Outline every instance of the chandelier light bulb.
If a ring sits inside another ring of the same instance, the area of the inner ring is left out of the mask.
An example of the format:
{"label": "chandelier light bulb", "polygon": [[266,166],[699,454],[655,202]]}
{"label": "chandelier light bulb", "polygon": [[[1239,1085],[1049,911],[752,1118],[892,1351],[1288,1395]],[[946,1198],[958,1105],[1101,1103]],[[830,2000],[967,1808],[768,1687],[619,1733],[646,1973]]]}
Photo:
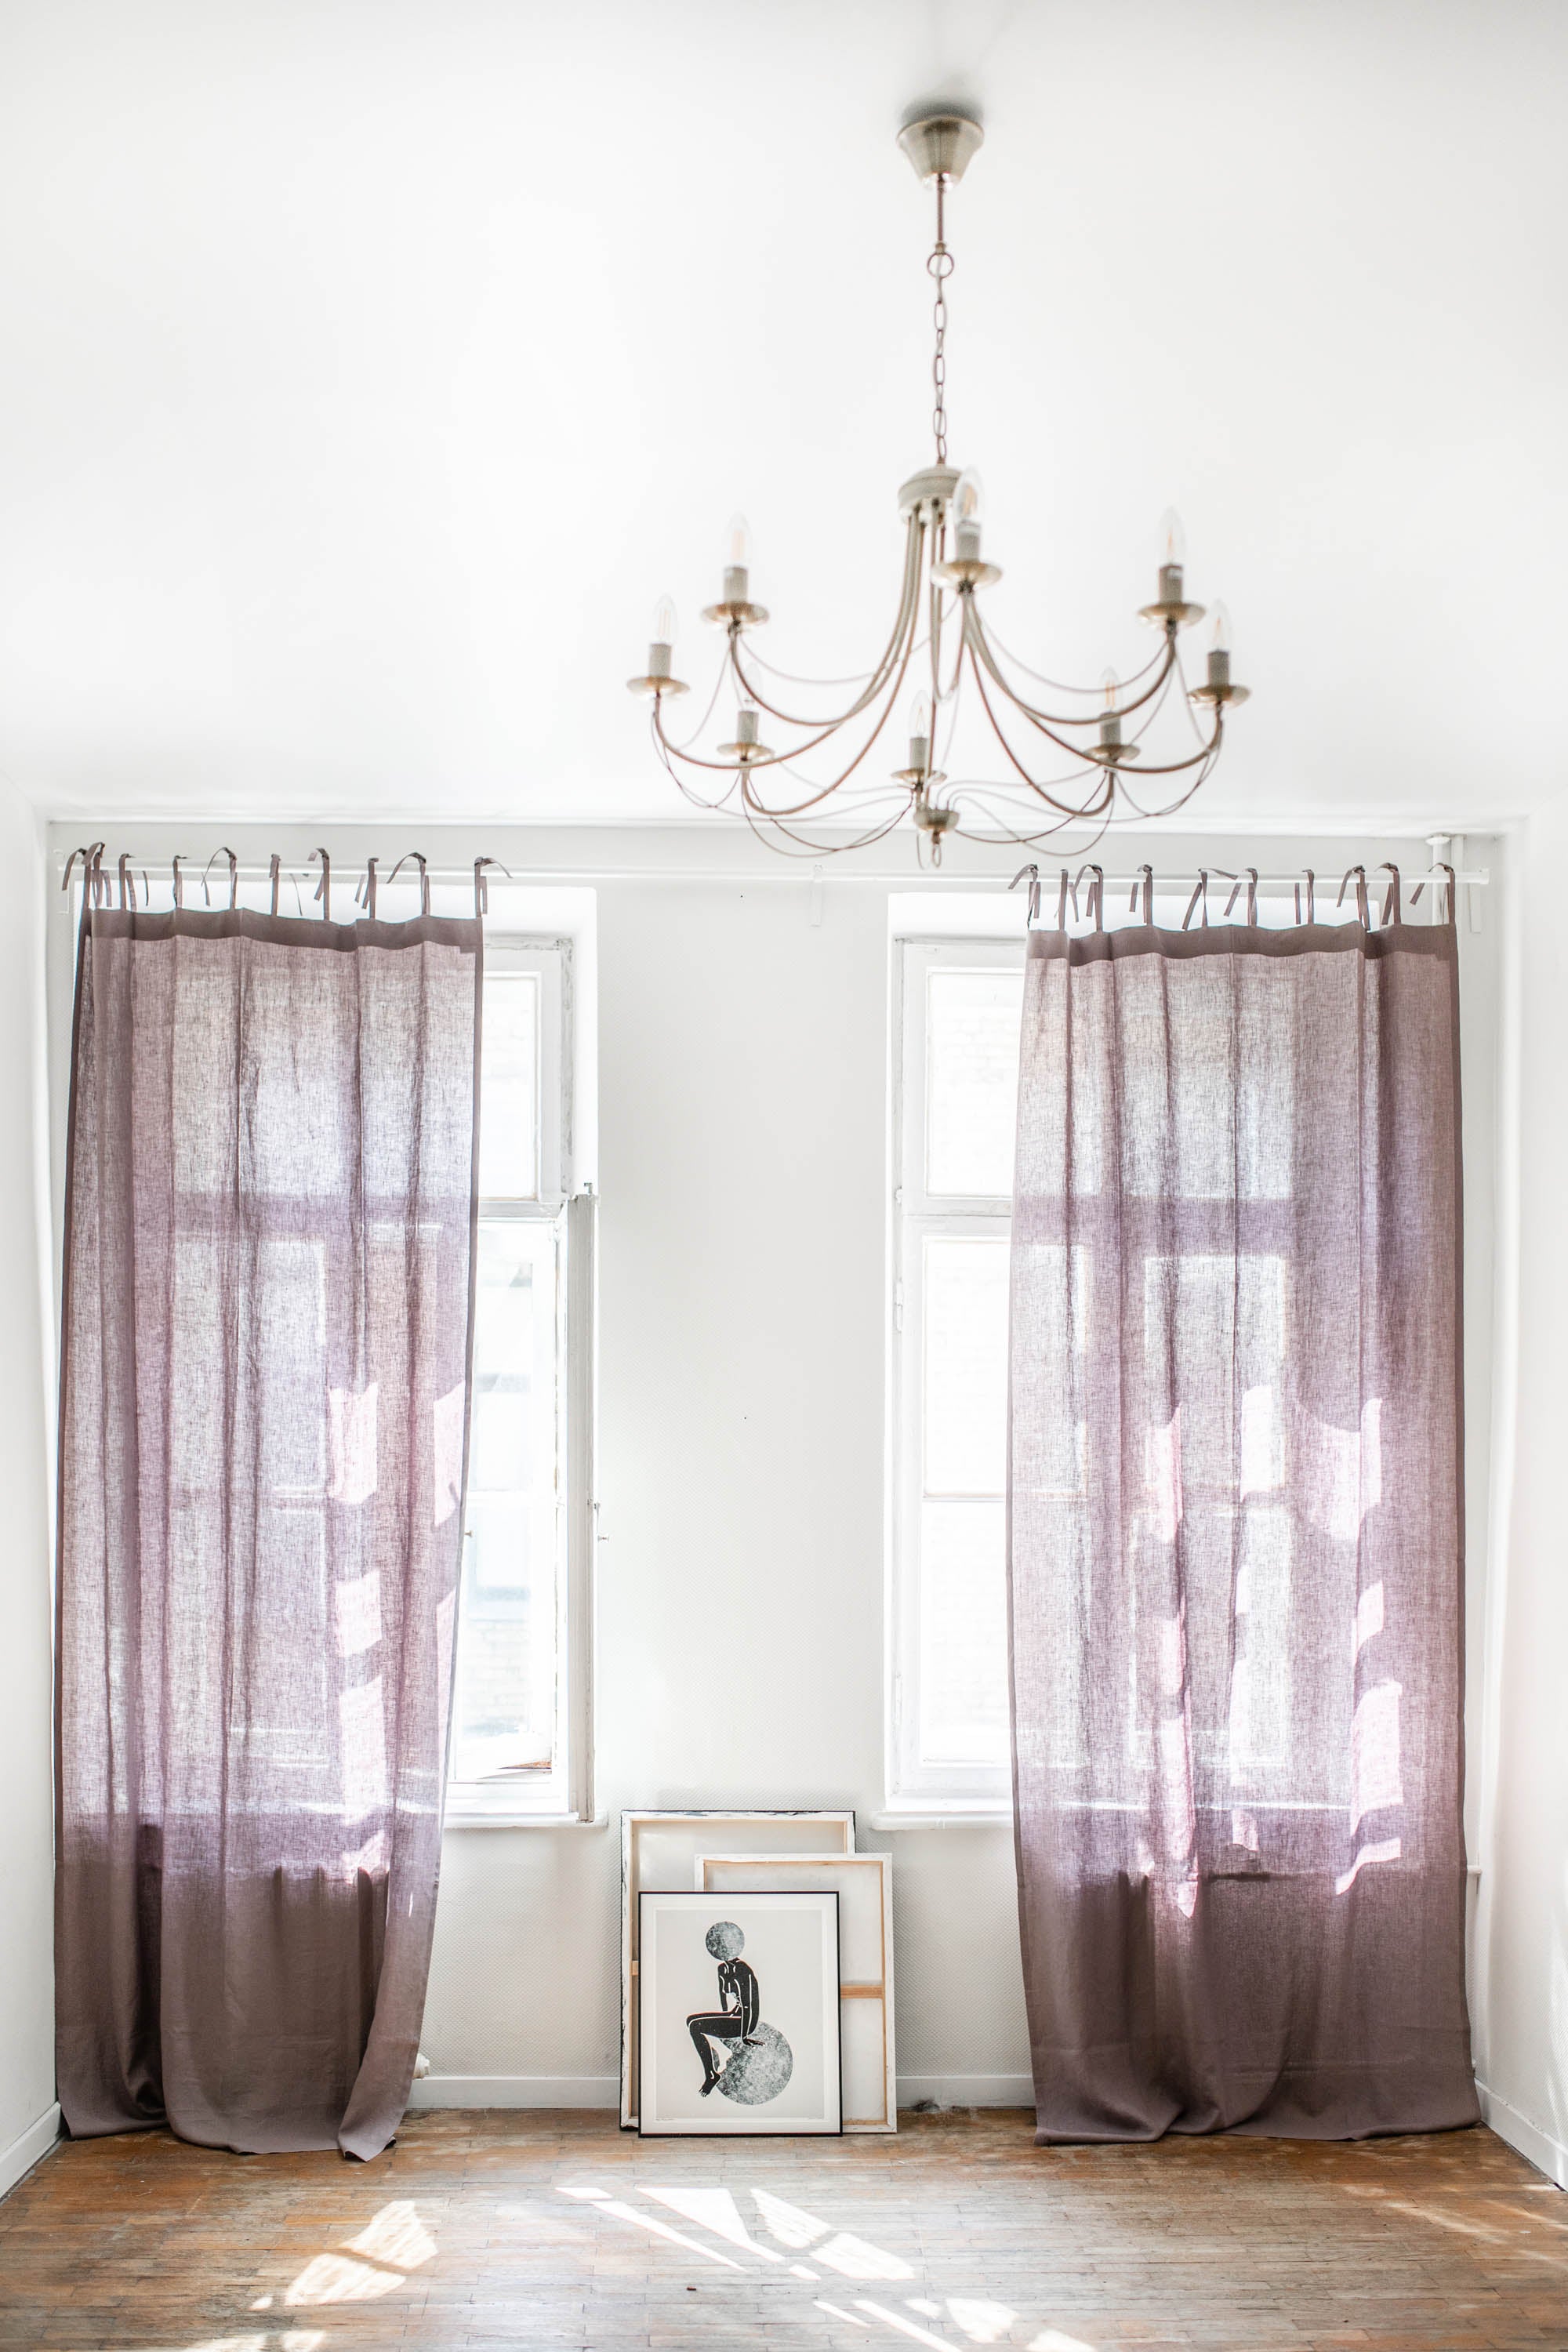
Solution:
{"label": "chandelier light bulb", "polygon": [[909,769],[922,778],[929,773],[931,756],[931,704],[928,697],[923,693],[917,697],[910,709],[909,719]]}
{"label": "chandelier light bulb", "polygon": [[754,703],[748,701],[741,704],[737,709],[735,742],[740,746],[755,747],[759,740],[759,710]]}
{"label": "chandelier light bulb", "polygon": [[984,499],[983,486],[978,472],[967,467],[961,475],[953,496],[953,510],[956,530],[956,554],[959,560],[978,561],[981,548],[981,530]]}
{"label": "chandelier light bulb", "polygon": [[743,604],[749,601],[749,574],[752,562],[752,533],[745,516],[738,512],[731,517],[727,531],[724,583],[724,602],[728,604]]}
{"label": "chandelier light bulb", "polygon": [[1222,601],[1215,607],[1207,662],[1207,682],[1210,688],[1228,688],[1230,684],[1231,633],[1228,613]]}
{"label": "chandelier light bulb", "polygon": [[1173,509],[1167,509],[1160,523],[1161,551],[1159,603],[1174,604],[1184,602],[1184,577],[1185,562],[1185,533],[1181,519]]}
{"label": "chandelier light bulb", "polygon": [[1102,751],[1119,750],[1122,743],[1122,719],[1118,706],[1121,685],[1119,675],[1113,667],[1108,667],[1102,675],[1101,687],[1105,703],[1100,719],[1099,730],[1100,744]]}
{"label": "chandelier light bulb", "polygon": [[672,598],[666,593],[659,598],[654,609],[647,661],[647,677],[655,679],[668,679],[671,675],[671,656],[678,627],[676,608]]}

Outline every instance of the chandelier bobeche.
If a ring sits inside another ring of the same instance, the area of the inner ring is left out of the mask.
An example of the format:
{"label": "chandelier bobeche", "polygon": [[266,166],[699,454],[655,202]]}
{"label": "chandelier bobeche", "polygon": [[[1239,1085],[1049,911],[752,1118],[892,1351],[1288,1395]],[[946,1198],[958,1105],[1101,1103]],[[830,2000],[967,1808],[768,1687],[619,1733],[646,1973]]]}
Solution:
{"label": "chandelier bobeche", "polygon": [[[1125,683],[1109,669],[1096,688],[1058,687],[1005,652],[982,617],[979,598],[1002,574],[982,553],[982,498],[978,477],[947,463],[946,287],[954,264],[945,238],[946,199],[984,140],[979,123],[953,110],[921,115],[899,134],[921,181],[935,190],[936,239],[926,266],[935,284],[932,422],[935,462],[903,483],[898,498],[906,526],[902,583],[894,625],[883,654],[846,709],[812,713],[784,709],[778,688],[794,682],[758,655],[752,638],[769,615],[750,595],[751,537],[741,517],[731,524],[721,596],[702,616],[725,633],[725,658],[702,722],[683,743],[669,736],[667,706],[689,689],[672,672],[677,614],[668,595],[657,606],[646,671],[627,686],[652,699],[651,731],[658,755],[685,795],[701,807],[740,813],[773,848],[816,858],[882,838],[909,814],[935,865],[945,836],[1033,845],[1076,826],[1097,839],[1110,824],[1169,816],[1187,803],[1211,772],[1223,747],[1226,709],[1247,696],[1231,678],[1228,625],[1223,604],[1215,609],[1205,683],[1188,688],[1179,656],[1179,634],[1204,617],[1204,607],[1186,599],[1182,528],[1173,513],[1164,519],[1157,596],[1139,614],[1162,639],[1153,657]],[[949,774],[966,674],[1007,772],[1000,782]],[[919,687],[909,713],[907,762],[879,782],[875,752],[912,671]],[[1193,744],[1154,759],[1150,731],[1170,699],[1193,715]],[[842,735],[847,755],[826,781],[797,764]],[[701,748],[710,730],[727,681],[736,705],[731,740]],[[1075,707],[1045,709],[1031,697],[1042,686]]]}

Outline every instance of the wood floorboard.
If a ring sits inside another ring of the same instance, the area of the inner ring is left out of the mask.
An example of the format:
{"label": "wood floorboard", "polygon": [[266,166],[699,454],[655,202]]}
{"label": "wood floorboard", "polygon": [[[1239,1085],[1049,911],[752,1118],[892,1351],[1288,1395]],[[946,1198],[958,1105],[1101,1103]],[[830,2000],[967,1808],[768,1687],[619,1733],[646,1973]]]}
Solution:
{"label": "wood floorboard", "polygon": [[1486,2129],[1350,2145],[1223,2138],[1168,2140],[1150,2147],[1038,2149],[1024,2114],[906,2116],[898,2138],[831,2141],[640,2141],[597,2115],[437,2111],[409,2116],[394,2149],[364,2167],[328,2155],[240,2158],[184,2146],[163,2132],[61,2145],[0,2206],[0,2347],[41,2352],[900,2352],[904,2347],[1009,2345],[1044,2352],[1545,2352],[1568,2348],[1568,2200]]}

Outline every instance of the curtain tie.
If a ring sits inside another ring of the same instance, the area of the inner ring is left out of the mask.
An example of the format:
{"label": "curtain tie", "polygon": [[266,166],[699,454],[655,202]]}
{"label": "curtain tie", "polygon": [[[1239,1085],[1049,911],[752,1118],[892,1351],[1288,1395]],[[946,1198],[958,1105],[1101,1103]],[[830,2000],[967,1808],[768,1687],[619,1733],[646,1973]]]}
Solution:
{"label": "curtain tie", "polygon": [[429,881],[426,858],[422,853],[416,851],[406,854],[396,862],[389,877],[389,884],[395,882],[403,864],[415,861],[419,867],[421,897],[421,916],[428,916],[431,911]]}
{"label": "curtain tie", "polygon": [[1040,889],[1039,870],[1037,864],[1029,864],[1019,869],[1007,887],[1010,893],[1026,876],[1030,881],[1026,918],[1026,930],[1032,929],[1038,917],[1040,905]]}
{"label": "curtain tie", "polygon": [[1201,903],[1203,915],[1202,928],[1208,928],[1207,891],[1209,877],[1209,869],[1200,867],[1197,883],[1194,887],[1183,919],[1182,929],[1185,930],[1190,928],[1193,915]]}
{"label": "curtain tie", "polygon": [[1088,896],[1089,913],[1098,933],[1105,930],[1103,909],[1103,870],[1099,865],[1087,864],[1080,868],[1073,885],[1075,913],[1078,906],[1077,895],[1078,886],[1086,873],[1091,877]]}
{"label": "curtain tie", "polygon": [[237,907],[237,861],[236,854],[231,848],[220,848],[211,855],[204,870],[204,899],[210,908],[210,873],[212,865],[221,856],[228,860],[230,886],[230,911]]}
{"label": "curtain tie", "polygon": [[476,916],[482,917],[489,913],[489,887],[486,869],[494,866],[510,879],[513,878],[510,870],[499,860],[487,856],[476,857],[474,868],[475,908]]}

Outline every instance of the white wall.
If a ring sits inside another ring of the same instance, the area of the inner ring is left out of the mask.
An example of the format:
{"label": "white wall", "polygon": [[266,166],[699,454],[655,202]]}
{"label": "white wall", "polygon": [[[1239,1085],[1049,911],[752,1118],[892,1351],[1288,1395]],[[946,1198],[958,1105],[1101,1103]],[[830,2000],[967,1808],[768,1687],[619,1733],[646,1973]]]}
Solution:
{"label": "white wall", "polygon": [[47,1212],[43,1037],[44,863],[42,832],[33,814],[8,786],[0,785],[0,869],[7,877],[8,900],[0,947],[0,1207],[5,1246],[0,1256],[0,1492],[5,1498],[5,1541],[0,1545],[0,2194],[45,2151],[58,2129],[54,2103],[50,1608],[47,1409],[53,1329],[47,1318]]}
{"label": "white wall", "polygon": [[1563,1469],[1568,1415],[1568,1232],[1563,1171],[1568,1162],[1568,929],[1562,903],[1568,864],[1568,796],[1533,816],[1510,844],[1499,1234],[1497,1481],[1493,1551],[1500,1565],[1491,1598],[1489,1643],[1495,1664],[1484,1734],[1481,1868],[1476,1955],[1478,2069],[1488,2120],[1563,2185],[1568,2186],[1568,1497]]}
{"label": "white wall", "polygon": [[[905,845],[889,845],[871,866],[830,866],[816,927],[808,872],[768,860],[741,879],[743,841],[714,831],[471,834],[429,827],[417,835],[437,863],[460,864],[483,848],[535,880],[596,878],[601,1183],[597,1793],[604,1827],[448,1832],[425,2034],[433,2100],[615,2104],[618,2062],[619,1811],[627,1805],[853,1805],[862,1844],[895,1852],[899,2058],[904,2097],[1028,2098],[1010,1830],[999,1825],[875,1832],[868,1824],[884,1801],[882,1734],[889,896],[915,883]],[[1473,1628],[1485,1621],[1497,910],[1487,902],[1480,931],[1464,930]],[[1400,856],[1407,870],[1426,866],[1417,845],[1275,842],[1268,854],[1277,872]],[[1239,843],[1168,836],[1116,850],[1119,867],[1149,854],[1164,873],[1239,863]],[[301,859],[317,835],[214,829],[248,858],[270,847]],[[409,845],[346,829],[328,835],[335,868]],[[146,825],[122,838],[150,861],[174,847],[205,856],[209,842]],[[68,969],[58,944],[52,965],[58,1057],[68,1013]],[[1016,861],[973,860],[994,888]],[[1470,864],[1495,862],[1496,844],[1470,841]]]}

